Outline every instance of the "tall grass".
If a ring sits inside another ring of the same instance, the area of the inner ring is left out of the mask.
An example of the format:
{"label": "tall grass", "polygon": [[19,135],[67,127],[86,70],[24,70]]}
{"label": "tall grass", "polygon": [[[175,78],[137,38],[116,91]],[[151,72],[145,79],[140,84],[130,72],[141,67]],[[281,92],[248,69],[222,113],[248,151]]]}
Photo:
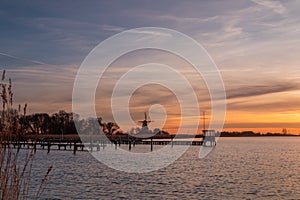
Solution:
{"label": "tall grass", "polygon": [[[30,180],[32,169],[33,164],[34,154],[33,150],[25,150],[19,151],[20,145],[19,136],[20,132],[19,123],[19,119],[21,115],[21,107],[19,104],[18,110],[13,109],[13,100],[12,83],[10,78],[6,83],[5,75],[5,71],[3,71],[0,85],[1,93],[1,99],[2,105],[0,123],[0,199],[5,200],[11,200],[24,199],[28,198],[28,193]],[[49,169],[45,176],[42,180],[41,184],[37,187],[36,200],[41,193],[43,185],[46,181],[50,171],[51,171],[52,167],[49,167]],[[25,104],[23,111],[23,115],[26,116],[26,111],[27,105]],[[14,149],[13,143],[17,144],[18,148]]]}

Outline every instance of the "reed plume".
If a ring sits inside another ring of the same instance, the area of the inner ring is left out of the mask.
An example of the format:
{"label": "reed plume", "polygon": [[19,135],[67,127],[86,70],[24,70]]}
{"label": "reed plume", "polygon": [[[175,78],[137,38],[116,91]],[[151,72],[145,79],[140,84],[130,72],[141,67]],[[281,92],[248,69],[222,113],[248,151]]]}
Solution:
{"label": "reed plume", "polygon": [[[27,199],[30,179],[34,156],[33,150],[24,150],[21,155],[19,150],[20,146],[19,135],[19,121],[21,108],[20,104],[17,111],[13,109],[13,101],[12,82],[10,78],[7,84],[5,81],[5,71],[3,71],[0,85],[1,91],[1,95],[2,107],[0,123],[0,199],[4,200],[8,200]],[[41,192],[43,187],[52,168],[50,167],[43,180],[38,188],[37,197]],[[23,109],[23,114],[25,118],[27,108],[27,104],[26,103]],[[13,148],[13,144],[17,144],[18,148],[17,150]]]}

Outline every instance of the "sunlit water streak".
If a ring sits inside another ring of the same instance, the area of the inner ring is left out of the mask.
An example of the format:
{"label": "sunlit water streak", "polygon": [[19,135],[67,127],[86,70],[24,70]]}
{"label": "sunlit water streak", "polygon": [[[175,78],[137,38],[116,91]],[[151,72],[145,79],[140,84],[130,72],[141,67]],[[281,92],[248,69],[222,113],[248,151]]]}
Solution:
{"label": "sunlit water streak", "polygon": [[[54,169],[51,173],[40,199],[114,199],[118,198],[131,199],[160,199],[164,198],[173,199],[177,198],[194,199],[300,199],[300,137],[260,137],[256,138],[221,138],[214,152],[204,159],[198,159],[199,147],[193,146],[178,160],[166,168],[146,174],[133,174],[117,171],[109,168],[95,160],[88,152],[78,152],[74,156],[71,151],[51,151],[49,155],[44,151],[38,150],[36,154],[33,169],[33,177],[30,192],[34,191],[46,172],[49,166],[53,165]],[[149,146],[136,146],[134,151],[143,150],[150,148]]]}

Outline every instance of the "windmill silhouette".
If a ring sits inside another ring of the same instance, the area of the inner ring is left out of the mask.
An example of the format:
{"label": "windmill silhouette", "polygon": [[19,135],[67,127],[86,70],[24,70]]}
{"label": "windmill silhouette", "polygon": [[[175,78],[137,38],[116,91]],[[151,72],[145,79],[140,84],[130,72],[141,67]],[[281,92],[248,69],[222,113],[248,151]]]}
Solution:
{"label": "windmill silhouette", "polygon": [[146,112],[144,112],[144,116],[145,116],[144,120],[140,120],[137,122],[142,123],[142,130],[149,130],[148,125],[148,123],[153,122],[151,120],[147,120],[147,116]]}

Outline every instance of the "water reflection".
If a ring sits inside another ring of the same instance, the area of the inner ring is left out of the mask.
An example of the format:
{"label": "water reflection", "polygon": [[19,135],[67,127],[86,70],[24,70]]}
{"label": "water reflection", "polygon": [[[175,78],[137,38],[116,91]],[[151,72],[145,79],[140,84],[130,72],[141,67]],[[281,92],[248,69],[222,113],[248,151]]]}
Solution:
{"label": "water reflection", "polygon": [[[96,160],[87,152],[78,152],[75,156],[71,152],[61,151],[53,151],[49,154],[45,151],[38,151],[36,155],[31,191],[35,190],[33,186],[39,182],[49,166],[53,164],[54,168],[50,176],[42,195],[42,199],[110,199],[115,198],[138,199],[184,198],[193,199],[272,199],[276,198],[287,199],[296,199],[300,197],[300,173],[299,169],[300,159],[300,137],[272,137],[264,138],[260,137],[258,138],[222,138],[212,154],[203,159],[198,159],[198,155],[199,147],[192,147],[178,160],[166,168],[149,173],[141,174],[132,174],[116,171],[100,163]],[[135,148],[150,148],[135,146],[134,152],[139,150]]]}

